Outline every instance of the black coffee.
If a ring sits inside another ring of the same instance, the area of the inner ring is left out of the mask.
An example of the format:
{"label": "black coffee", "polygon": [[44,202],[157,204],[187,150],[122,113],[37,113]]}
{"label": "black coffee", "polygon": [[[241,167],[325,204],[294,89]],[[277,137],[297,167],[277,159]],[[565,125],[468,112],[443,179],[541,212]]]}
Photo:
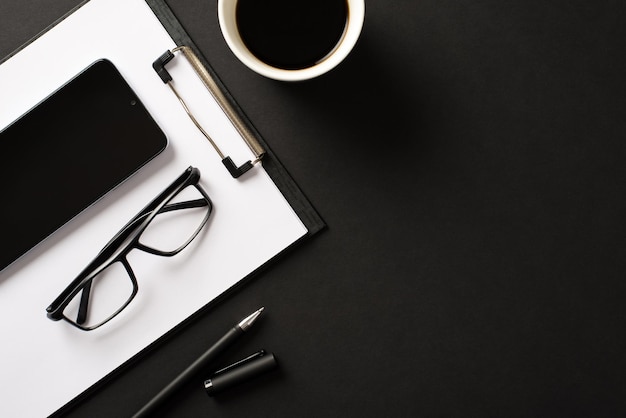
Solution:
{"label": "black coffee", "polygon": [[247,48],[259,59],[272,66],[290,70],[306,68],[317,63],[335,48],[343,34],[347,19],[347,5],[345,0],[239,0],[237,4],[236,16],[239,33]]}

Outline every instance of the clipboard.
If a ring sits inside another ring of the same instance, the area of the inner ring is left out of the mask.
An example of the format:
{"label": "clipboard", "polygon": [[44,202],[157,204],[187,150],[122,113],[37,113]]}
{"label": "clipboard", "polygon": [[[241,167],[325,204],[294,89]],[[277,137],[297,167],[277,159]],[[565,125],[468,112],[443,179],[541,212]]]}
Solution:
{"label": "clipboard", "polygon": [[[31,402],[32,411],[28,409],[28,395],[32,393],[32,375],[30,383],[23,391],[19,389],[20,382],[16,382],[9,373],[4,373],[4,380],[0,379],[0,388],[6,396],[12,398],[11,402],[3,406],[4,412],[11,414],[14,410],[19,412],[20,416],[37,416],[60,413],[97,389],[119,371],[141,358],[143,354],[159,346],[160,343],[166,340],[196,317],[206,311],[216,303],[220,303],[242,284],[251,279],[269,263],[274,262],[290,248],[318,233],[325,228],[325,223],[274,153],[229,93],[215,72],[163,0],[121,0],[117,2],[109,0],[87,0],[22,47],[0,61],[0,66],[12,63],[14,57],[47,34],[58,25],[64,23],[71,15],[74,20],[79,20],[76,14],[83,12],[83,7],[92,3],[110,2],[106,7],[116,7],[123,3],[124,7],[139,9],[143,14],[146,4],[161,24],[163,28],[176,45],[191,48],[220,90],[239,119],[264,149],[261,169],[254,168],[239,179],[228,176],[229,184],[236,193],[246,190],[251,190],[252,186],[261,183],[268,187],[266,178],[270,179],[277,191],[287,203],[284,208],[294,212],[295,218],[305,227],[302,235],[292,233],[293,238],[286,239],[286,244],[276,247],[266,254],[263,263],[249,267],[235,280],[225,282],[219,292],[203,302],[202,306],[176,321],[163,333],[156,331],[156,338],[141,346],[139,350],[128,355],[124,353],[116,354],[121,361],[111,361],[109,367],[92,382],[83,387],[76,386],[71,397],[56,400],[43,406],[45,399],[39,399],[36,406]],[[85,236],[100,236],[105,241],[110,238],[109,233],[117,230],[116,226],[108,225],[104,231],[97,220],[93,221],[87,218],[114,218],[122,224],[129,219],[126,215],[116,215],[123,212],[134,213],[137,209],[124,207],[126,200],[120,199],[127,194],[134,194],[138,206],[144,205],[154,195],[153,191],[161,189],[161,185],[156,185],[161,170],[158,164],[170,164],[176,157],[170,154],[169,156],[159,156],[160,162],[155,160],[133,177],[133,183],[110,193],[107,198],[108,207],[104,210],[95,210],[79,216],[79,227],[74,226],[69,232],[63,232],[62,236],[45,243],[45,251],[39,251],[34,268],[33,263],[11,266],[0,275],[0,285],[5,293],[10,293],[11,288],[22,285],[22,277],[15,280],[12,276],[26,276],[30,275],[52,258],[67,255],[66,249],[76,244],[71,242],[78,231],[86,229]],[[46,319],[44,309],[50,298],[46,295],[31,306],[20,306],[26,314],[19,318],[28,325],[31,317],[38,321],[33,330],[33,335],[22,336],[18,341],[30,341],[32,345],[49,343],[45,334],[36,335],[39,327],[43,325],[46,333],[58,333],[62,339],[70,333],[61,323],[55,323]],[[157,57],[153,55],[143,61],[154,79],[155,87],[147,94],[161,97],[171,94],[151,68],[152,61]],[[62,361],[63,355],[53,349],[45,356],[30,350],[30,346],[27,355],[31,356],[31,368],[37,367],[37,362],[47,362]],[[78,344],[84,351],[106,342],[106,335],[90,340],[77,338],[71,344]],[[106,332],[121,338],[135,318],[131,317],[118,330]],[[63,288],[47,282],[38,291],[44,295],[51,292],[46,286],[59,291]],[[19,363],[19,358],[3,358],[5,354],[0,348],[0,361]],[[209,172],[207,182],[212,186],[216,180],[213,172]],[[214,219],[214,224],[210,226],[212,235],[219,228],[218,221]],[[224,203],[220,198],[216,198],[215,203],[218,212]],[[64,54],[71,54],[72,50],[62,50],[58,59],[63,59]],[[51,74],[61,80],[67,78],[65,74]],[[68,283],[71,278],[62,273],[64,283]],[[156,100],[152,97],[148,97],[144,100],[149,104]],[[45,396],[54,396],[50,392],[59,389],[55,387],[48,391]],[[89,367],[89,358],[79,367]],[[218,186],[208,191],[219,194]],[[84,243],[84,235],[81,240],[76,236],[76,243]],[[195,253],[192,257],[203,258],[202,254]],[[12,328],[4,327],[10,336]],[[139,94],[146,94],[146,89],[140,89]],[[18,347],[18,350],[10,351],[14,354],[25,347]],[[251,198],[252,202],[260,196],[256,195]],[[108,357],[102,357],[103,362],[109,361]],[[50,72],[54,73],[57,68],[51,67]],[[11,116],[5,114],[5,119],[20,115]],[[274,219],[275,224],[280,223],[280,219]],[[87,256],[90,258],[96,254],[92,252]],[[181,262],[178,267],[186,267]],[[141,191],[137,186],[141,182]],[[64,386],[59,381],[57,386]],[[151,183],[145,187],[143,183]],[[115,216],[107,214],[115,212]],[[83,268],[81,264],[75,268]],[[21,368],[20,373],[26,374]],[[141,77],[147,77],[144,72]],[[7,367],[7,362],[1,364]],[[41,370],[36,374],[41,376]],[[228,211],[228,207],[221,212]],[[73,335],[67,339],[74,339]],[[223,166],[220,172],[225,171]],[[47,321],[44,326],[42,321]],[[12,106],[8,110],[13,111]],[[167,130],[172,126],[166,126]],[[33,355],[36,361],[32,361]],[[216,254],[215,259],[220,257]]]}

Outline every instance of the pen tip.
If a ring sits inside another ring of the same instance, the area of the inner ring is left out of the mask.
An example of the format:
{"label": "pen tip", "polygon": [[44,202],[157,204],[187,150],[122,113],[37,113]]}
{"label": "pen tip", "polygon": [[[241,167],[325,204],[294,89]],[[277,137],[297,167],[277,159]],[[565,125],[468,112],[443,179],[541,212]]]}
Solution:
{"label": "pen tip", "polygon": [[261,308],[242,320],[238,325],[243,331],[245,331],[253,324],[264,309],[264,307],[261,307]]}

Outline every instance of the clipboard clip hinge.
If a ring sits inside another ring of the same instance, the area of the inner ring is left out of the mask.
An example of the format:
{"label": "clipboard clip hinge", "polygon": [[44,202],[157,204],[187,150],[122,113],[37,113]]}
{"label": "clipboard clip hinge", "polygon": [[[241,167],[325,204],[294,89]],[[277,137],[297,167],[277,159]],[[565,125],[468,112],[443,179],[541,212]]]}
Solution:
{"label": "clipboard clip hinge", "polygon": [[[248,125],[231,103],[215,80],[190,47],[181,46],[167,51],[154,61],[152,65],[154,70],[164,83],[168,85],[179,101],[194,124],[209,142],[221,158],[222,162],[233,178],[238,178],[260,162],[266,152]],[[180,51],[184,55],[204,85],[219,105],[251,151],[255,155],[255,160],[249,160],[238,167],[229,156],[225,156],[209,134],[204,130],[172,83],[172,77],[165,67],[175,57],[175,53]]]}

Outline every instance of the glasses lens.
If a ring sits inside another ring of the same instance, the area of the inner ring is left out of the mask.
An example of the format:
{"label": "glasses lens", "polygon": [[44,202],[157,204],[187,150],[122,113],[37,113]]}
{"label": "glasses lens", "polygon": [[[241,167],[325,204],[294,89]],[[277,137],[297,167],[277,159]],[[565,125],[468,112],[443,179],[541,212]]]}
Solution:
{"label": "glasses lens", "polygon": [[63,313],[66,318],[84,328],[91,328],[96,327],[107,321],[121,311],[134,296],[136,292],[135,285],[126,269],[120,261],[112,264],[100,273],[76,295],[66,308]]}
{"label": "glasses lens", "polygon": [[210,214],[211,205],[195,186],[190,185],[174,196],[153,219],[141,235],[139,242],[143,245],[162,252],[174,252],[182,250],[197,234],[206,222]]}

